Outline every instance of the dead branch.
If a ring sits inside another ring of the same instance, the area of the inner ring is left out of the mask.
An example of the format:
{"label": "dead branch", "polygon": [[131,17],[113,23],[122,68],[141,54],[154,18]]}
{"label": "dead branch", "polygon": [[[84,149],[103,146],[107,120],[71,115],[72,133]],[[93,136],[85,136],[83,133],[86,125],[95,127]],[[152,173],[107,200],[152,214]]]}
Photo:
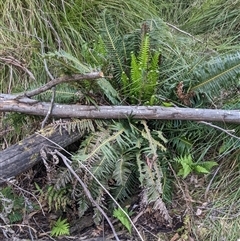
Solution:
{"label": "dead branch", "polygon": [[[231,110],[209,109],[185,108],[154,106],[100,106],[74,105],[59,104],[55,103],[52,110],[52,116],[62,118],[66,118],[70,117],[74,118],[97,119],[123,119],[130,118],[150,120],[150,119],[167,120],[182,120],[201,121],[235,123],[240,123],[240,110]],[[27,98],[16,99],[14,95],[0,94],[0,112],[18,112],[33,115],[46,116],[47,113],[51,104],[46,102],[40,102]]]}
{"label": "dead branch", "polygon": [[38,88],[27,92],[23,94],[18,95],[15,97],[19,99],[24,96],[29,97],[29,98],[44,92],[61,83],[68,82],[78,81],[83,80],[92,80],[101,78],[104,76],[102,72],[101,71],[99,72],[94,72],[83,74],[76,74],[68,76],[65,76],[59,77],[50,81],[44,85]]}

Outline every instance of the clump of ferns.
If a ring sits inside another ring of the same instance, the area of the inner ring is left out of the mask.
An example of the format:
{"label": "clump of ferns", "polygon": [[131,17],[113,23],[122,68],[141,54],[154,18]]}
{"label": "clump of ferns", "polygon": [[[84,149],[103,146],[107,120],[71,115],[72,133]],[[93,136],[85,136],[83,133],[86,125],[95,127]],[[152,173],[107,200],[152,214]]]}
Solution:
{"label": "clump of ferns", "polygon": [[153,105],[155,101],[155,97],[159,76],[159,65],[160,51],[156,51],[150,50],[150,36],[147,34],[143,37],[140,49],[138,55],[131,51],[131,58],[130,69],[129,73],[123,72],[121,79],[123,95],[129,99],[130,104],[148,104]]}
{"label": "clump of ferns", "polygon": [[148,104],[152,105],[156,101],[154,97],[156,92],[159,75],[159,71],[160,55],[159,46],[153,36],[152,32],[154,27],[151,21],[147,21],[141,25],[141,29],[136,29],[129,33],[121,33],[116,27],[116,23],[113,17],[104,10],[99,26],[99,31],[101,38],[100,44],[105,47],[104,55],[109,67],[106,71],[107,75],[112,75],[111,83],[115,89],[120,89],[119,93],[124,101],[128,102],[130,104]]}
{"label": "clump of ferns", "polygon": [[[93,197],[101,206],[106,207],[111,211],[114,207],[114,203],[107,196],[102,187],[109,191],[116,200],[121,203],[138,193],[139,194],[139,186],[145,191],[141,194],[144,198],[144,205],[148,205],[148,202],[158,202],[162,201],[164,187],[162,185],[164,181],[164,176],[161,169],[161,162],[158,158],[159,154],[165,151],[164,144],[166,140],[160,131],[150,130],[146,121],[133,123],[125,121],[111,123],[108,128],[91,134],[85,140],[82,144],[77,154],[73,156],[73,163],[75,171],[84,182]],[[81,187],[77,185],[74,190],[74,194],[78,203],[79,216],[82,216],[91,205],[90,201],[86,197]],[[97,223],[102,219],[96,209],[95,212],[95,222]],[[100,182],[102,186],[99,185],[96,179]]]}

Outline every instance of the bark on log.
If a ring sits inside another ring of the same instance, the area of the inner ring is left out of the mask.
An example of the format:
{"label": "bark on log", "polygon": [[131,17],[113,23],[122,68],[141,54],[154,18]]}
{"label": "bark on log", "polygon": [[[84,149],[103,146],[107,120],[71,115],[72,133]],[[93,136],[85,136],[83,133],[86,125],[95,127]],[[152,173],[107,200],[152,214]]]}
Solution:
{"label": "bark on log", "polygon": [[[210,121],[240,123],[240,111],[238,110],[205,109],[189,108],[168,107],[156,106],[90,106],[74,105],[54,104],[52,111],[52,116],[63,118],[66,117],[70,117],[90,119],[125,119],[131,116],[136,119],[142,119],[181,120],[206,121]],[[36,101],[28,98],[14,99],[15,96],[0,94],[0,112],[17,112],[34,115],[46,116],[47,113],[50,107],[50,103]]]}
{"label": "bark on log", "polygon": [[[42,147],[52,145],[50,146],[54,146],[53,141],[62,147],[65,147],[78,140],[81,138],[82,134],[77,131],[70,134],[64,129],[61,132],[57,129],[54,130],[54,127],[48,126],[38,133],[42,135],[34,134],[14,145],[13,145],[6,149],[0,152],[0,185],[4,183],[4,180],[16,176],[32,167],[36,163],[41,160],[40,151]],[[49,140],[48,140],[41,136],[46,136]]]}

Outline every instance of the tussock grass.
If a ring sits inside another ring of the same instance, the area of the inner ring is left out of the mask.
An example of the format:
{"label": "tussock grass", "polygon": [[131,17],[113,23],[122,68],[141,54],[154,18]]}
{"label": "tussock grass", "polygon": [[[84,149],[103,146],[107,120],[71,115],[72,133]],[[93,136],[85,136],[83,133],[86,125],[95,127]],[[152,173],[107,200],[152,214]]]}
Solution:
{"label": "tussock grass", "polygon": [[205,215],[199,218],[193,218],[193,230],[196,237],[199,241],[205,240],[214,241],[220,241],[224,240],[231,241],[237,241],[240,237],[240,232],[239,234],[240,226],[240,182],[239,177],[240,171],[239,162],[239,158],[234,159],[236,160],[225,159],[209,190],[207,197],[208,205],[204,211]]}

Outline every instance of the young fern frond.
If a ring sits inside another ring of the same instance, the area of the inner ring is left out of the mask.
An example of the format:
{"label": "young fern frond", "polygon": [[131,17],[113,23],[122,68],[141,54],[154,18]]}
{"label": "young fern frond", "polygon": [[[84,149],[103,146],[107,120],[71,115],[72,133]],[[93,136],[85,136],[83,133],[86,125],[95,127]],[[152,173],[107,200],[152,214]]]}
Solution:
{"label": "young fern frond", "polygon": [[240,51],[235,53],[231,53],[221,57],[217,57],[212,59],[208,62],[203,64],[203,65],[198,67],[193,73],[193,78],[197,80],[196,84],[190,90],[196,93],[206,93],[209,95],[218,95],[221,89],[229,89],[233,85],[237,85],[239,80],[240,70]]}
{"label": "young fern frond", "polygon": [[158,82],[159,76],[159,69],[158,71],[159,66],[159,62],[160,52],[157,52],[157,51],[153,53],[151,61],[149,68],[147,79],[147,83],[149,87],[147,88],[151,89],[149,91],[150,93],[154,93],[154,89],[156,89],[156,86]]}
{"label": "young fern frond", "polygon": [[129,87],[130,89],[130,98],[131,98],[133,102],[137,100],[136,99],[140,98],[139,93],[140,95],[140,91],[142,79],[142,71],[139,65],[137,58],[134,53],[131,53],[131,83]]}
{"label": "young fern frond", "polygon": [[142,70],[143,71],[147,71],[149,62],[149,58],[150,44],[150,40],[148,35],[144,36],[144,37],[142,41],[141,49],[139,59],[139,66]]}
{"label": "young fern frond", "polygon": [[156,87],[158,82],[158,71],[159,57],[160,53],[156,52],[151,57],[150,48],[150,42],[149,35],[143,36],[143,38],[140,50],[137,57],[134,52],[131,52],[130,76],[128,77],[124,71],[122,74],[122,81],[124,93],[129,99],[134,104],[141,102],[150,102],[156,91]]}

